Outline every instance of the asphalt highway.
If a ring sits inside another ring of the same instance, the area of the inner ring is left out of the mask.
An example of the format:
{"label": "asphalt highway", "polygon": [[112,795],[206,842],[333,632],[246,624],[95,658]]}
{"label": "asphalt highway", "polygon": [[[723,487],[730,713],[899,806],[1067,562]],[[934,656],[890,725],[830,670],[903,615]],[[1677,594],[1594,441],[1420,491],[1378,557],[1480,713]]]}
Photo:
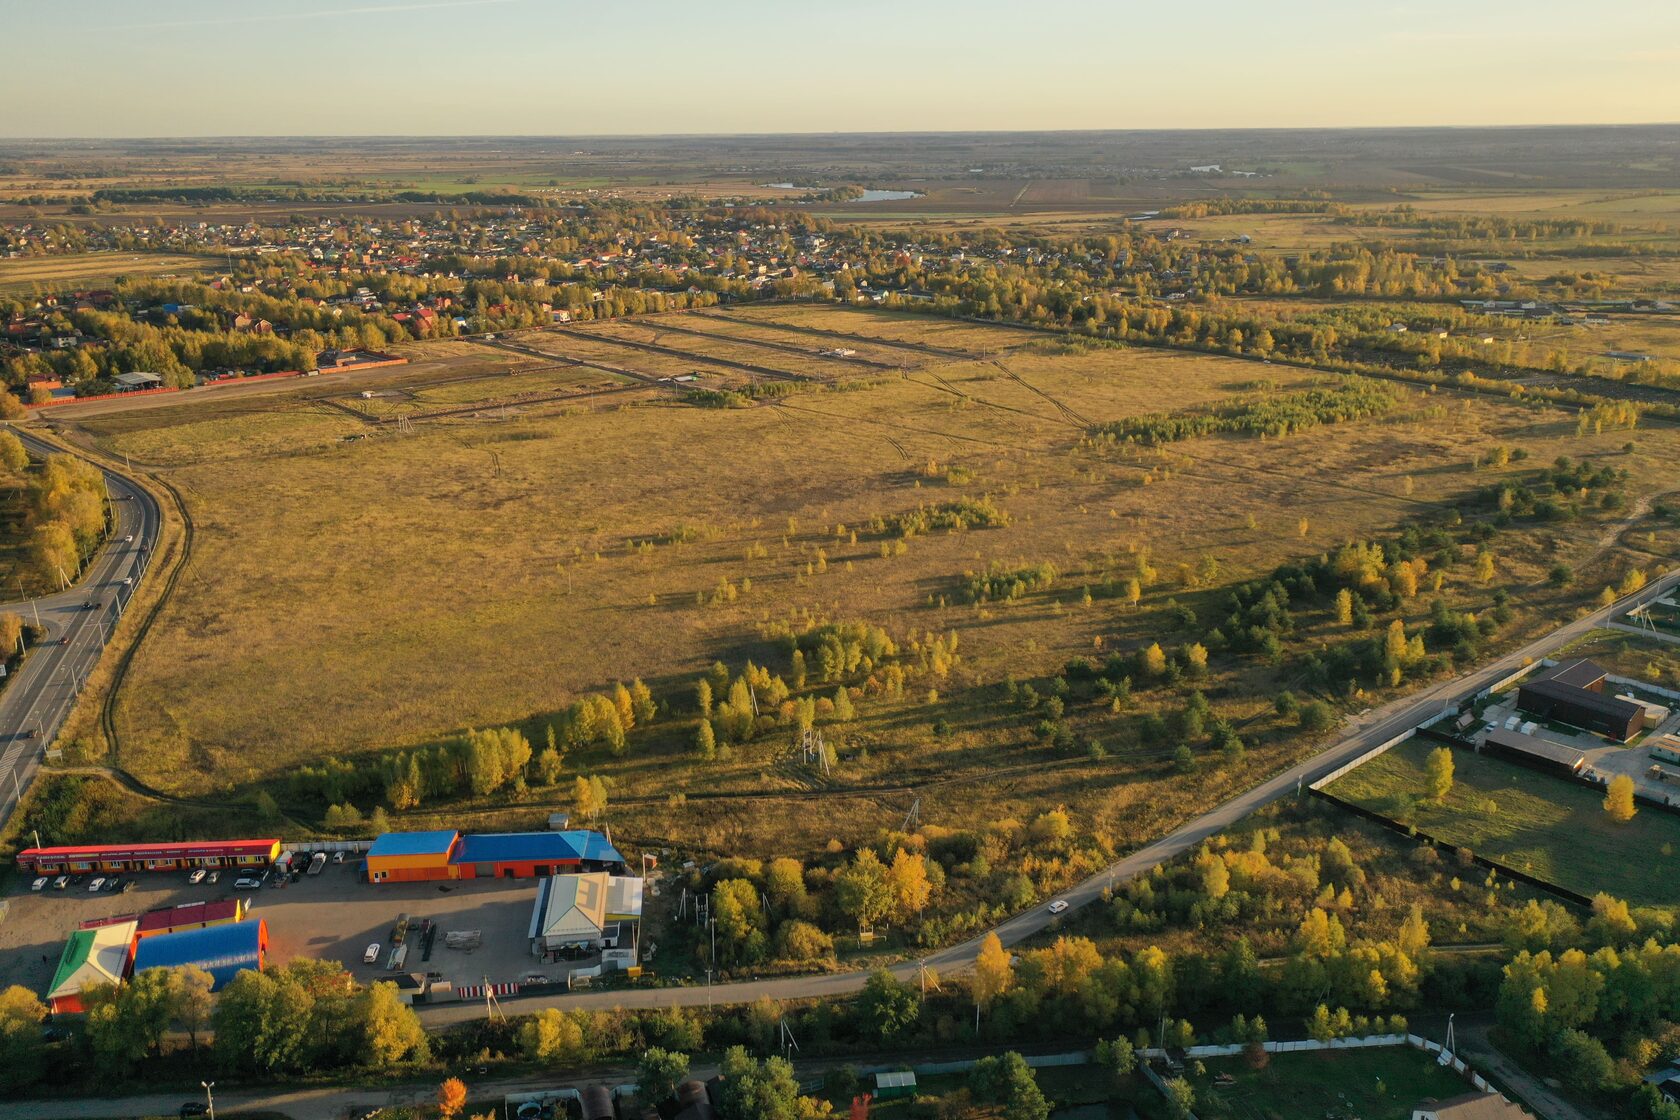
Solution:
{"label": "asphalt highway", "polygon": [[[1610,620],[1635,605],[1659,597],[1680,584],[1679,567],[1667,573],[1633,595],[1570,622],[1467,675],[1429,687],[1356,717],[1347,733],[1327,749],[1284,770],[1251,789],[1193,819],[1165,837],[1131,853],[1083,881],[992,928],[1006,948],[1048,928],[1056,919],[1047,906],[1065,900],[1069,912],[1099,901],[1105,891],[1185,853],[1260,808],[1314,782],[1367,751],[1404,734],[1442,711],[1449,702],[1474,694]],[[701,986],[590,991],[507,1000],[509,1012],[526,1013],[547,1007],[590,1008],[684,1006],[745,1003],[759,999],[794,1000],[849,996],[861,989],[868,975],[857,971]],[[972,966],[984,935],[930,954],[922,961],[899,964],[890,970],[901,980],[916,981],[923,966],[947,976]],[[429,1027],[483,1017],[483,1003],[423,1005],[416,1010]]]}
{"label": "asphalt highway", "polygon": [[[123,475],[104,470],[115,519],[115,530],[85,566],[80,578],[66,590],[36,599],[0,603],[0,610],[19,614],[27,625],[45,630],[45,638],[29,651],[16,675],[0,689],[0,827],[8,821],[36,773],[45,751],[57,735],[150,562],[161,527],[161,509],[150,493]],[[13,428],[32,456],[72,452]]]}

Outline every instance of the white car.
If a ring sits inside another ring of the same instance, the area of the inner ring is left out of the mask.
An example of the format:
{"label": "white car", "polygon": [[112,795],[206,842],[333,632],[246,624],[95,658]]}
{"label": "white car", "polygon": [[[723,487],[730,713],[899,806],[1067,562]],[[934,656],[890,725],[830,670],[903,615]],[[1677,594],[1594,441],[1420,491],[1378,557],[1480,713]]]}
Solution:
{"label": "white car", "polygon": [[53,882],[53,888],[57,890],[62,890],[66,889],[69,883],[70,879],[68,875],[59,875]]}
{"label": "white car", "polygon": [[207,872],[203,869],[197,869],[190,873],[188,883],[195,885],[201,883],[204,879]]}
{"label": "white car", "polygon": [[49,877],[43,876],[35,879],[31,885],[31,890],[38,892],[43,890],[49,882]]}
{"label": "white car", "polygon": [[233,885],[235,889],[244,890],[250,890],[259,889],[262,884],[260,879],[245,876],[237,879]]}
{"label": "white car", "polygon": [[128,534],[130,535],[125,535],[124,542],[127,543],[133,543],[134,538],[132,534]]}
{"label": "white car", "polygon": [[217,883],[219,879],[219,870],[211,870],[206,877],[206,881],[211,884]]}
{"label": "white car", "polygon": [[1056,900],[1049,905],[1048,912],[1054,915],[1058,915],[1069,909],[1069,903],[1064,900]]}
{"label": "white car", "polygon": [[364,964],[373,964],[377,962],[382,952],[382,944],[378,942],[370,944],[364,952],[362,960]]}
{"label": "white car", "polygon": [[98,893],[103,887],[106,880],[102,877],[96,877],[89,883],[88,888],[89,893]]}

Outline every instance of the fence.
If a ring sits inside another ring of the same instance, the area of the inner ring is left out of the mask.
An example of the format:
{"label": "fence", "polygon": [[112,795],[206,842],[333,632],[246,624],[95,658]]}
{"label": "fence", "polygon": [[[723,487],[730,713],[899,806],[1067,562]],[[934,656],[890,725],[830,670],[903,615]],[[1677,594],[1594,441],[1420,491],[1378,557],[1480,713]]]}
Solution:
{"label": "fence", "polygon": [[1675,691],[1640,680],[1609,674],[1605,679],[1614,684],[1631,687],[1650,692],[1680,702],[1680,692]]}
{"label": "fence", "polygon": [[1309,787],[1316,793],[1341,777],[1367,762],[1371,759],[1389,750],[1412,737],[1419,730],[1414,727],[1377,746],[1372,748],[1317,779]]}
{"label": "fence", "polygon": [[180,392],[178,387],[161,387],[153,389],[135,390],[77,397],[58,397],[29,406],[36,408],[44,408],[119,398],[135,397]]}
{"label": "fence", "polygon": [[1591,899],[1581,894],[1546,881],[1456,845],[1438,839],[1429,834],[1339,797],[1315,786],[1312,793],[1344,810],[1369,820],[1413,840],[1429,844],[1440,851],[1451,853],[1468,852],[1473,863],[1550,894],[1573,905],[1590,908]]}
{"label": "fence", "polygon": [[[1446,1047],[1432,1040],[1408,1033],[1321,1040],[1267,1041],[1260,1045],[1267,1054],[1301,1053],[1373,1048],[1385,1048],[1407,1045],[1433,1055],[1442,1055]],[[1441,1063],[1463,1076],[1479,1091],[1503,1094],[1459,1057],[1449,1052]],[[1208,1045],[1190,1046],[1182,1051],[1187,1058],[1194,1059],[1239,1056],[1246,1048],[1241,1044]],[[1142,1060],[1139,1068],[1150,1082],[1165,1095],[1167,1090],[1164,1081],[1153,1067],[1153,1060],[1166,1060],[1167,1052],[1160,1048],[1144,1048],[1137,1053]],[[1196,1120],[1193,1113],[1188,1120]]]}

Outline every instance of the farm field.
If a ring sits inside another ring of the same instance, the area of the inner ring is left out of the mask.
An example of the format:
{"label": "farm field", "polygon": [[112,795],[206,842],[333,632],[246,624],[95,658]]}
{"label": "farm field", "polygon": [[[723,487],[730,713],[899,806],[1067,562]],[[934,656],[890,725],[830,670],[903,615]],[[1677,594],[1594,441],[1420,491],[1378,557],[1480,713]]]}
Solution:
{"label": "farm field", "polygon": [[[1678,441],[1669,430],[1645,432],[1635,455],[1620,452],[1626,433],[1580,438],[1563,410],[1412,394],[1388,417],[1272,440],[1204,437],[1158,451],[1104,452],[1087,444],[1088,424],[1224,399],[1256,385],[1257,362],[1143,349],[1073,351],[1030,333],[910,316],[794,307],[754,310],[739,329],[798,340],[778,322],[989,355],[988,360],[909,354],[908,377],[866,378],[855,391],[811,389],[754,408],[710,409],[646,397],[594,409],[460,418],[346,443],[369,428],[292,392],[249,406],[206,401],[74,421],[70,434],[146,462],[179,489],[198,531],[187,573],[136,657],[116,709],[123,767],[162,790],[245,799],[299,764],[434,744],[468,728],[517,723],[539,742],[549,720],[580,694],[640,676],[670,711],[617,758],[595,748],[567,758],[567,770],[612,777],[615,830],[750,851],[800,849],[873,832],[921,792],[929,819],[959,823],[978,782],[1000,816],[1062,803],[1106,843],[1133,844],[1311,745],[1296,735],[1201,777],[1192,795],[1174,794],[1169,745],[1140,743],[1130,717],[1114,721],[1105,758],[1048,754],[997,701],[999,683],[1173,636],[1169,600],[1217,611],[1222,592],[1160,585],[1134,610],[1084,595],[1125,573],[1145,546],[1164,567],[1213,555],[1228,581],[1435,513],[1500,476],[1470,469],[1466,448],[1517,442],[1542,464],[1565,452],[1625,466],[1636,493],[1654,487]],[[813,784],[770,740],[706,765],[691,754],[693,679],[714,661],[782,665],[772,628],[824,620],[870,620],[901,636],[958,631],[961,661],[929,696],[874,701],[841,740],[841,764],[821,814],[804,812]],[[1519,626],[1539,625],[1569,594],[1543,587],[1546,566],[1565,556],[1588,574],[1601,559],[1595,537],[1540,528],[1513,531],[1501,548],[1502,579],[1533,588],[1512,604]],[[893,556],[868,525],[927,505],[988,497],[1009,516],[1006,526],[917,535]],[[1015,603],[965,604],[966,579],[993,564],[1054,564],[1056,586]],[[1272,676],[1266,666],[1236,664],[1206,686],[1218,713],[1236,722],[1267,718]],[[528,819],[545,795],[410,811],[403,822]],[[469,375],[477,357],[517,372],[523,360],[465,343],[426,343],[437,378]],[[416,365],[371,383],[453,401],[496,390],[501,378],[427,386]],[[522,332],[519,342],[571,352],[585,332]],[[1313,374],[1278,366],[1264,372],[1273,393],[1308,387]],[[590,339],[583,344],[648,373],[659,359]]]}
{"label": "farm field", "polygon": [[1423,797],[1425,760],[1433,745],[1413,739],[1369,761],[1328,787],[1335,795],[1557,885],[1590,896],[1602,890],[1638,905],[1673,905],[1680,901],[1680,888],[1663,876],[1649,874],[1651,853],[1670,853],[1680,846],[1680,818],[1645,806],[1628,824],[1614,823],[1602,809],[1603,791],[1462,749],[1454,751],[1455,782],[1445,801],[1437,805]]}
{"label": "farm field", "polygon": [[[1196,1114],[1209,1120],[1271,1120],[1275,1117],[1321,1117],[1348,1120],[1409,1120],[1415,1108],[1430,1100],[1445,1100],[1474,1090],[1461,1076],[1438,1065],[1430,1055],[1407,1046],[1273,1055],[1265,1070],[1254,1071],[1240,1058],[1206,1060],[1207,1077],[1190,1077],[1196,1092]],[[1214,1079],[1227,1074],[1234,1083],[1219,1086]]]}
{"label": "farm field", "polygon": [[23,294],[38,286],[49,291],[71,286],[94,286],[107,285],[121,276],[177,275],[197,278],[225,268],[225,262],[217,258],[168,253],[96,253],[0,259],[0,294]]}

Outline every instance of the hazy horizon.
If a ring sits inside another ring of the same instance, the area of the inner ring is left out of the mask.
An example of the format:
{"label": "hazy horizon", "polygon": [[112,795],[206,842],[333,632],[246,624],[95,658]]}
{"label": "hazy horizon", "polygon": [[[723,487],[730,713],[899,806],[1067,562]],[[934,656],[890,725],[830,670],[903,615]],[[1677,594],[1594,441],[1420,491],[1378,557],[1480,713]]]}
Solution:
{"label": "hazy horizon", "polygon": [[1285,0],[1262,7],[1218,0],[1187,22],[1182,13],[1081,0],[1040,7],[1027,18],[1003,0],[907,5],[861,0],[840,12],[741,0],[720,12],[659,0],[639,5],[634,15],[538,0],[389,0],[336,7],[234,8],[204,0],[158,0],[141,17],[117,0],[90,0],[72,9],[43,7],[9,11],[5,25],[13,42],[69,42],[70,51],[18,51],[0,82],[0,96],[16,108],[0,127],[6,139],[108,139],[342,137],[620,137],[1552,126],[1672,123],[1680,91],[1680,6],[1641,0],[1608,7],[1582,22],[1576,6],[1537,0],[1515,22],[1500,9],[1464,10],[1440,0],[1356,7],[1322,0]]}

